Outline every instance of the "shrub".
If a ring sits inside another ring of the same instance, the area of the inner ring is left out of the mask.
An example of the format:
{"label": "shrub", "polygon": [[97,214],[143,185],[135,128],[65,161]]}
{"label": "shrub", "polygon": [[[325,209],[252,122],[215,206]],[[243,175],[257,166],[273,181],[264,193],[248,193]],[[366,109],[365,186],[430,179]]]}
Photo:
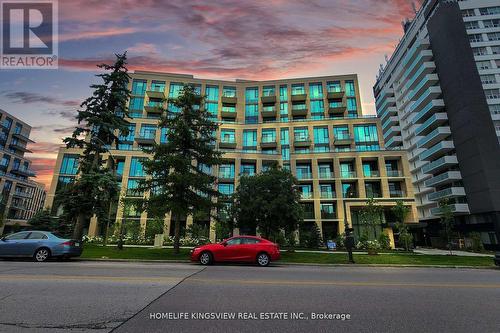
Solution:
{"label": "shrub", "polygon": [[475,252],[480,252],[484,251],[484,246],[481,240],[481,238],[480,233],[476,232],[472,232],[474,233],[470,233],[469,236],[470,237],[472,242],[471,246],[471,250]]}
{"label": "shrub", "polygon": [[384,233],[381,233],[378,239],[378,243],[380,244],[381,249],[385,250],[389,250],[391,248],[390,243],[390,239],[388,235]]}

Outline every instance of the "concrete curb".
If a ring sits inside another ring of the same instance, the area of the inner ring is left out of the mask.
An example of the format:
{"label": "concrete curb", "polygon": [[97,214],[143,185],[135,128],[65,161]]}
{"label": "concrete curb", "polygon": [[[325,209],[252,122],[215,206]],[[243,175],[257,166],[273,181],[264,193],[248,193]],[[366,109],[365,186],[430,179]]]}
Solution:
{"label": "concrete curb", "polygon": [[[466,269],[500,269],[495,266],[467,266],[445,265],[423,265],[401,264],[333,264],[311,263],[300,263],[282,262],[272,263],[272,267],[287,266],[306,266],[329,267],[365,267],[408,268],[443,268]],[[114,259],[92,258],[74,258],[73,261],[107,262],[118,262],[125,263],[123,262],[142,263],[192,263],[190,260],[154,260],[132,259]],[[192,264],[197,266],[197,262]]]}

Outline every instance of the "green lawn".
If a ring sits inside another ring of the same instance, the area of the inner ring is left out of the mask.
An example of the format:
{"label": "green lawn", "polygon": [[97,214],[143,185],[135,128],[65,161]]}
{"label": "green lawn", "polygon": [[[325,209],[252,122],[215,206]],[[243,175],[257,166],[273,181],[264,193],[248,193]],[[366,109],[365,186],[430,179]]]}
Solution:
{"label": "green lawn", "polygon": [[[433,255],[405,254],[396,253],[394,254],[381,254],[377,255],[355,254],[354,258],[357,264],[423,265],[476,266],[494,266],[492,257],[476,257]],[[96,258],[123,259],[164,260],[189,260],[189,249],[181,249],[180,254],[176,255],[173,253],[173,249],[160,249],[136,247],[127,247],[122,250],[118,250],[115,246],[106,248],[101,246],[86,244],[81,258]],[[282,252],[282,262],[293,263],[343,264],[347,264],[347,254],[335,253],[314,253],[292,252]]]}

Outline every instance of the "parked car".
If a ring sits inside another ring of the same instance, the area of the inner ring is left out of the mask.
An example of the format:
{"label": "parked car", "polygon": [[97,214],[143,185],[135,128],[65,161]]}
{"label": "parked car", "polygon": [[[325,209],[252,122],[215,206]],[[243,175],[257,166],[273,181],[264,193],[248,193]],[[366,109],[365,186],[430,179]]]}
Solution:
{"label": "parked car", "polygon": [[500,266],[500,252],[496,252],[494,260],[495,264],[495,265]]}
{"label": "parked car", "polygon": [[35,261],[42,262],[47,260],[52,257],[67,258],[80,256],[83,249],[82,242],[63,238],[53,233],[44,231],[23,231],[9,235],[0,239],[0,257],[32,257]]}
{"label": "parked car", "polygon": [[241,262],[256,263],[260,266],[268,266],[270,262],[280,259],[280,251],[278,245],[268,240],[259,237],[251,236],[237,236],[225,240],[219,243],[209,244],[197,247],[191,250],[191,261],[197,261],[204,265],[209,265],[215,262]]}

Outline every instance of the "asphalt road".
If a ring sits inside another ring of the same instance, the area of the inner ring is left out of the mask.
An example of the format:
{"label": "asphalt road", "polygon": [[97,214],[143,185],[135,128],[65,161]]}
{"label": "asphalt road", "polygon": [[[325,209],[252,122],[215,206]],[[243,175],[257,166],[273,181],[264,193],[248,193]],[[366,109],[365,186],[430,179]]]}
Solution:
{"label": "asphalt road", "polygon": [[[190,264],[162,264],[63,262],[38,263],[9,261],[0,261],[0,332],[122,332],[373,332],[500,332],[500,270],[458,269],[289,266],[260,267],[229,265],[204,267]],[[322,319],[314,318],[316,313],[331,317]],[[210,319],[217,316],[226,316],[226,319]],[[333,319],[342,317],[351,319]]]}

